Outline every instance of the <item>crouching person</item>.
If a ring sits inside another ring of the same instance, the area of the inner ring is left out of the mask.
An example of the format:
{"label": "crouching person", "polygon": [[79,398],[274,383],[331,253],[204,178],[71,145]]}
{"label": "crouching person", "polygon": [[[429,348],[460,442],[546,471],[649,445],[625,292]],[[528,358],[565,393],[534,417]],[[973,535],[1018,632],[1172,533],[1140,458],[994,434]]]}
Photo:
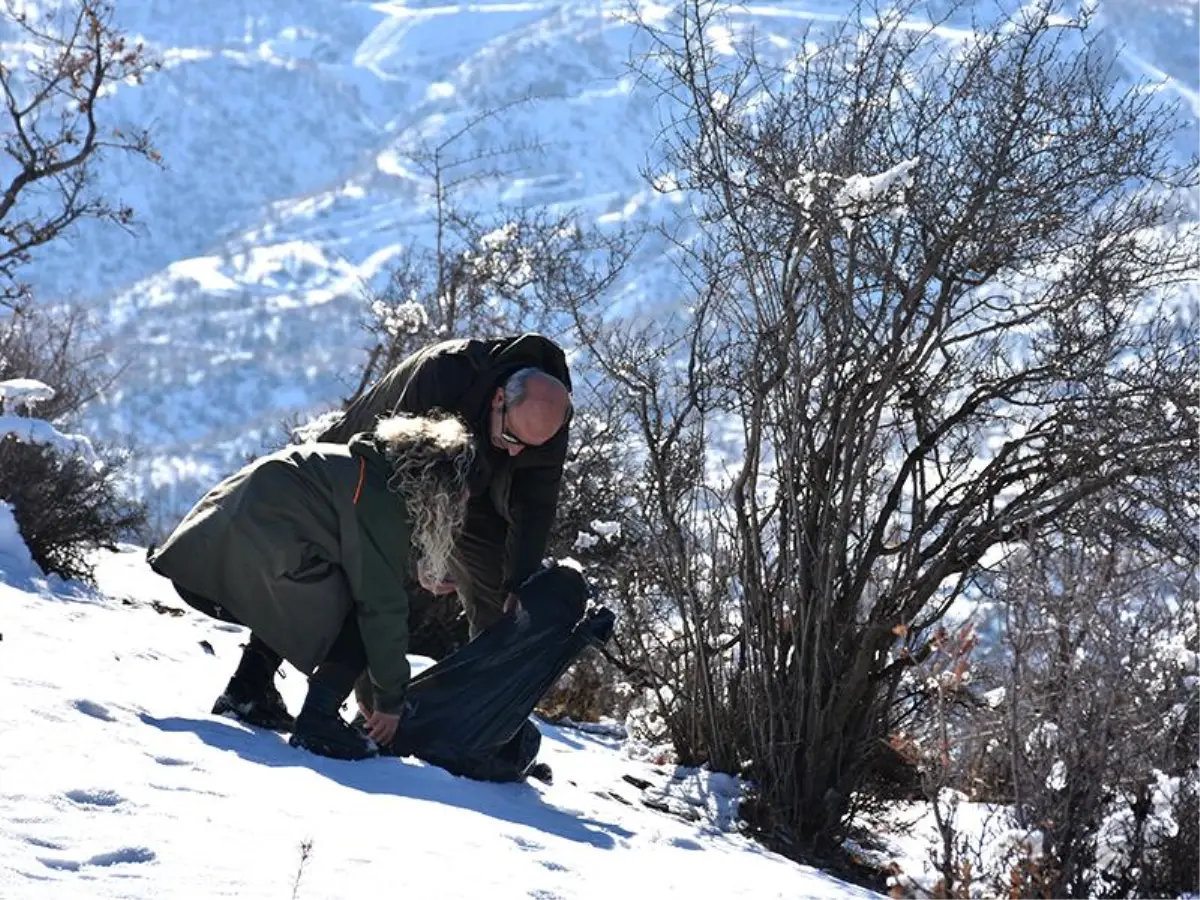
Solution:
{"label": "crouching person", "polygon": [[[185,602],[208,615],[248,627],[252,633],[237,668],[212,710],[258,726],[292,732],[291,744],[325,756],[354,760],[372,756],[395,735],[409,682],[406,579],[413,553],[423,581],[447,578],[447,562],[465,514],[474,447],[465,424],[456,417],[434,414],[425,416],[399,415],[381,420],[372,432],[359,433],[347,444],[309,443],[285,448],[258,459],[216,485],[189,512],[166,541],[149,555],[150,567],[170,580]],[[293,722],[275,685],[273,676],[284,659],[309,677],[307,697]],[[364,669],[373,696],[372,715],[361,733],[348,725],[339,712]]]}

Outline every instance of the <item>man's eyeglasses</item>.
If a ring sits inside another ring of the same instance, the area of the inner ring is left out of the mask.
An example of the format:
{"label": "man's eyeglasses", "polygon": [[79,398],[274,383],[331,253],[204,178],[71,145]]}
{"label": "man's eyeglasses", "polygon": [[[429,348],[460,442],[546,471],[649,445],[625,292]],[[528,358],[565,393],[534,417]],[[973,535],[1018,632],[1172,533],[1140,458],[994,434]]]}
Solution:
{"label": "man's eyeglasses", "polygon": [[507,443],[514,446],[527,447],[528,445],[511,433],[507,426],[507,415],[509,408],[507,398],[507,392],[502,392],[502,413],[500,438]]}

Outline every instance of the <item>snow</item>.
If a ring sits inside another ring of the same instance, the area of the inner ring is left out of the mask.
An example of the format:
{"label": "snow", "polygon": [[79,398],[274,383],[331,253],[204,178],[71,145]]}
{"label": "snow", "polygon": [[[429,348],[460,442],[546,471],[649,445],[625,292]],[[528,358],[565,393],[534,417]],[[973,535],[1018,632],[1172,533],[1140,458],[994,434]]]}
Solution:
{"label": "snow", "polygon": [[855,174],[847,178],[835,197],[835,204],[853,207],[870,203],[885,197],[898,185],[905,188],[912,187],[913,170],[920,162],[920,158],[911,158],[875,175]]}
{"label": "snow", "polygon": [[42,578],[43,574],[37,566],[22,539],[10,504],[0,499],[0,582],[18,586],[31,584],[33,580]]}
{"label": "snow", "polygon": [[[287,746],[285,738],[207,713],[236,662],[245,630],[195,614],[145,565],[143,548],[130,546],[98,556],[97,592],[39,580],[5,507],[0,503],[0,609],[4,609],[0,681],[8,686],[0,712],[0,895],[9,900],[52,897],[156,898],[210,896],[324,898],[377,894],[380,883],[442,898],[723,898],[866,897],[879,896],[778,856],[732,830],[738,786],[730,777],[642,762],[617,725],[571,728],[538,722],[544,736],[542,756],[554,769],[554,784],[490,784],[461,779],[419,761],[388,759],[348,762],[327,760]],[[304,678],[287,666],[279,687],[293,712],[304,697]]]}
{"label": "snow", "polygon": [[50,400],[55,396],[55,390],[44,383],[35,379],[25,378],[17,378],[0,381],[0,401],[10,400],[23,405],[32,406],[39,402]]}
{"label": "snow", "polygon": [[852,232],[855,224],[861,217],[884,211],[896,218],[906,213],[902,192],[912,187],[915,169],[920,163],[920,158],[910,158],[874,175],[859,172],[843,178],[831,173],[811,170],[802,164],[798,168],[796,176],[784,183],[784,193],[807,213],[817,198],[817,191],[840,182],[832,197],[831,208],[848,234]]}
{"label": "snow", "polygon": [[394,338],[404,334],[415,334],[429,324],[427,312],[423,306],[411,300],[389,305],[379,299],[372,303],[372,313],[386,333]]}
{"label": "snow", "polygon": [[0,439],[10,436],[20,442],[50,446],[63,454],[79,456],[87,463],[94,465],[97,461],[92,443],[87,436],[78,434],[65,434],[44,420],[30,417],[9,415],[0,415]]}
{"label": "snow", "polygon": [[621,527],[619,522],[612,522],[600,520],[593,520],[589,525],[590,529],[599,536],[607,540],[613,540],[619,537],[621,532]]}
{"label": "snow", "polygon": [[[944,815],[965,842],[963,857],[971,863],[975,881],[972,896],[999,896],[995,890],[988,892],[988,875],[1008,873],[1027,846],[1032,853],[1040,849],[1040,834],[1016,827],[1009,809],[990,804],[968,802],[960,792],[945,789],[938,795]],[[896,874],[889,880],[904,897],[929,897],[940,876],[930,856],[930,849],[940,846],[941,840],[931,808],[927,803],[894,803],[875,823],[890,834],[890,851],[880,852],[863,851],[863,856],[895,864]]]}

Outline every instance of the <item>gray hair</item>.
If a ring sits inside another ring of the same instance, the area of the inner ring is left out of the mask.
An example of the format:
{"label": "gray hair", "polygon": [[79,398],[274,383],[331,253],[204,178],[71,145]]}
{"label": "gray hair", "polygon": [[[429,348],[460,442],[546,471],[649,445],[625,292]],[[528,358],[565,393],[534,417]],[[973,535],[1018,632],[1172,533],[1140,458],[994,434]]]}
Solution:
{"label": "gray hair", "polygon": [[393,470],[388,487],[403,498],[413,527],[412,542],[418,553],[417,570],[422,581],[437,582],[448,577],[451,553],[466,516],[468,479],[475,457],[475,445],[465,424],[459,417],[434,412],[425,416],[396,415],[382,420],[375,430]]}

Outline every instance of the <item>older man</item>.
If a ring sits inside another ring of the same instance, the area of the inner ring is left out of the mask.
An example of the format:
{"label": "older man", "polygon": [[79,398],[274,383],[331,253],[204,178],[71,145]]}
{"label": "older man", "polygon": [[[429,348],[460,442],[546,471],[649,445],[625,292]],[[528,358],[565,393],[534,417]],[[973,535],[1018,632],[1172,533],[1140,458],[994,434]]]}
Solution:
{"label": "older man", "polygon": [[467,517],[450,563],[451,578],[423,586],[437,595],[456,591],[468,620],[471,638],[517,605],[515,588],[537,569],[546,554],[548,537],[556,512],[572,412],[570,374],[563,349],[539,333],[488,340],[458,339],[433,344],[409,356],[348,406],[337,421],[318,436],[319,441],[342,443],[383,417],[400,412],[423,414],[437,408],[463,416],[479,443]]}

